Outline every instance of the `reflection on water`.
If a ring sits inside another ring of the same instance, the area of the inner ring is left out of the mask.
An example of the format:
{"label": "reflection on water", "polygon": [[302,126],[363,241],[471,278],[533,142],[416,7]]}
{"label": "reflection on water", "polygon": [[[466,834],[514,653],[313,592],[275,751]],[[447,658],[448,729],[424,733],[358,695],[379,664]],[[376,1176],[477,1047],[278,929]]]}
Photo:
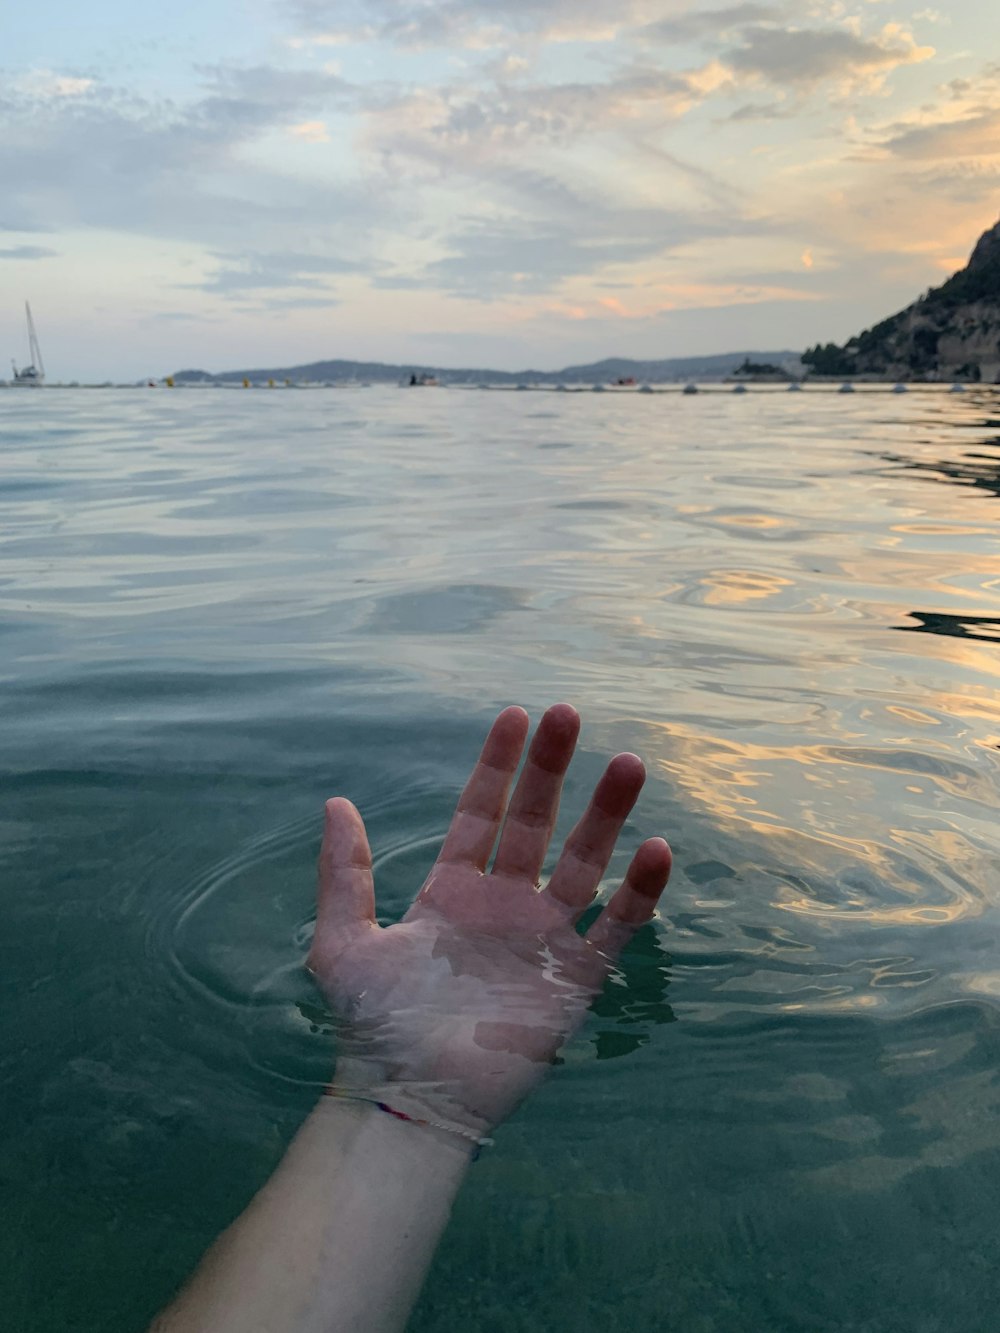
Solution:
{"label": "reflection on water", "polygon": [[678,855],[662,918],[639,935],[557,1074],[499,1134],[499,1149],[479,1163],[413,1324],[414,1329],[772,1331],[991,1330],[1000,1190],[1000,952],[997,812],[1000,438],[994,393],[698,396],[552,395],[403,394],[11,394],[0,397],[0,663],[6,694],[0,883],[4,891],[7,1093],[0,1160],[12,1205],[0,1233],[14,1282],[0,1298],[0,1325],[33,1333],[71,1326],[94,1333],[137,1328],[268,1173],[331,1066],[331,1025],[299,963],[312,928],[312,879],[323,797],[350,793],[369,820],[383,922],[400,916],[428,868],[489,716],[501,704],[571,698],[585,715],[584,746],[569,781],[561,827],[568,830],[612,749],[638,750],[651,776],[609,876],[609,888],[643,835],[666,832]]}
{"label": "reflection on water", "polygon": [[[932,481],[950,481],[958,484],[980,488],[995,496],[1000,496],[1000,455],[963,451],[950,458],[926,459],[887,454],[883,456],[888,463],[926,477]],[[1000,437],[992,437],[982,442],[1000,450]]]}
{"label": "reflection on water", "polygon": [[989,640],[1000,640],[1000,617],[991,617],[970,615],[960,616],[937,613],[913,611],[909,613],[918,625],[902,627],[918,632],[945,635],[956,638]]}

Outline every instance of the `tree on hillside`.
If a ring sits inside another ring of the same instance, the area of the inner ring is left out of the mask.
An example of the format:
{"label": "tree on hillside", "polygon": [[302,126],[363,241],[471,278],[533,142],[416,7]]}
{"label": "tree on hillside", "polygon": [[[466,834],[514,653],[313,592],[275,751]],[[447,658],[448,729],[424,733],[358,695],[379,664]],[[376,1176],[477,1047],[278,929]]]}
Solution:
{"label": "tree on hillside", "polygon": [[801,359],[815,374],[834,377],[854,374],[855,366],[853,357],[844,349],[832,343],[826,345],[818,344],[802,353]]}

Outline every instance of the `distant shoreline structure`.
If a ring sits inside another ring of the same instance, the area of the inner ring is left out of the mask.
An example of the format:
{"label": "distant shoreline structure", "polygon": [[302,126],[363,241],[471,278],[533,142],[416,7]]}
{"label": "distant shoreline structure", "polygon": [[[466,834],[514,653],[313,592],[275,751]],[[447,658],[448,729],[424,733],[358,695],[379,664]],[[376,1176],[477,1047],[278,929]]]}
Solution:
{"label": "distant shoreline structure", "polygon": [[451,386],[530,387],[562,384],[589,388],[595,383],[625,387],[625,382],[656,384],[680,383],[695,379],[706,381],[725,379],[747,361],[776,363],[803,374],[799,352],[785,350],[768,352],[734,352],[704,356],[646,360],[618,358],[548,370],[528,369],[510,372],[485,367],[475,368],[449,367],[429,364],[366,362],[342,359],[324,360],[287,367],[244,369],[213,373],[198,369],[180,370],[171,376],[177,385],[195,383],[290,382],[302,384],[365,383],[409,384],[436,380],[438,384]]}

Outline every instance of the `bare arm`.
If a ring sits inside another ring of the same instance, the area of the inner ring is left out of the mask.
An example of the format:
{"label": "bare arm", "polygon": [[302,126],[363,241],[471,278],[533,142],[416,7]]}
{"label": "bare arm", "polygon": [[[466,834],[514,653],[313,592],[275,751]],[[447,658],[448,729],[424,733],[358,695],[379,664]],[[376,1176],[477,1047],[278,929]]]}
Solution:
{"label": "bare arm", "polygon": [[189,1285],[152,1326],[155,1333],[327,1333],[333,1330],[384,1333],[404,1328],[469,1162],[471,1150],[360,1104],[330,1100],[321,1102],[304,1124],[272,1177],[240,1217],[211,1248]]}
{"label": "bare arm", "polygon": [[[522,709],[509,708],[498,716],[463,795],[435,866],[403,921],[384,929],[376,925],[370,851],[361,818],[349,801],[328,801],[320,868],[317,925],[308,963],[340,1023],[340,1055],[331,1097],[322,1097],[269,1182],[209,1252],[189,1284],[153,1325],[153,1333],[386,1333],[404,1328],[476,1146],[530,1091],[582,1018],[627,939],[651,916],[670,870],[670,850],[660,838],[641,845],[620,888],[584,937],[574,927],[596,894],[622,826],[645,780],[641,762],[630,754],[613,759],[543,891],[536,886],[557,814],[562,780],[575,746],[580,721],[569,705],[556,705],[542,718],[510,806],[507,797],[526,740],[528,721]],[[499,832],[500,840],[492,870],[486,868]]]}

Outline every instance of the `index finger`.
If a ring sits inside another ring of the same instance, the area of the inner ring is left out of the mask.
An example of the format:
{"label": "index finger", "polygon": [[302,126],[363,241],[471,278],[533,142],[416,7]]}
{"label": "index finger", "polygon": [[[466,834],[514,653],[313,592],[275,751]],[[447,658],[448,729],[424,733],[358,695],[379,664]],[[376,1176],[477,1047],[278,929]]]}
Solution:
{"label": "index finger", "polygon": [[484,871],[496,839],[504,813],[511,784],[522,754],[529,726],[528,716],[524,709],[514,706],[503,710],[495,720],[485,741],[480,756],[464,788],[438,858],[438,863],[466,863]]}

